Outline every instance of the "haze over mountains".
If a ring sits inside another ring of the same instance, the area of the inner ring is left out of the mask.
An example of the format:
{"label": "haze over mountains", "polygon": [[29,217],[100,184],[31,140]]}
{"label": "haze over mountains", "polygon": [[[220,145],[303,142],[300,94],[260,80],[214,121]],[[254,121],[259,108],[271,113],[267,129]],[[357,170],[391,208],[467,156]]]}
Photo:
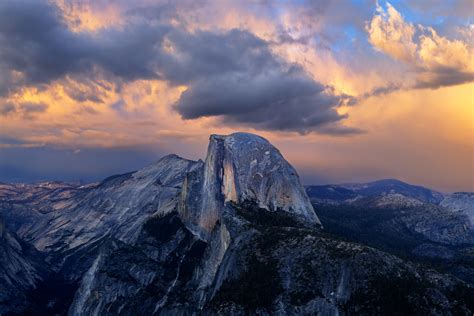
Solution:
{"label": "haze over mountains", "polygon": [[296,171],[268,141],[256,135],[243,133],[211,136],[205,161],[192,161],[171,154],[137,171],[110,177],[99,183],[84,185],[50,182],[35,184],[0,184],[0,210],[3,220],[0,224],[2,270],[0,276],[5,281],[0,289],[0,314],[88,315],[185,314],[355,314],[471,314],[474,310],[474,234],[473,217],[474,193],[444,194],[395,180],[383,180],[365,184],[302,186]]}

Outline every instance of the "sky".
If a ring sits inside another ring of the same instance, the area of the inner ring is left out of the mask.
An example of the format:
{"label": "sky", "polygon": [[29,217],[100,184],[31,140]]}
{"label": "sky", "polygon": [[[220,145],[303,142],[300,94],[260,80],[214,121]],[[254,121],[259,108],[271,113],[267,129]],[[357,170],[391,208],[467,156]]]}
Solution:
{"label": "sky", "polygon": [[237,131],[256,133],[270,140],[296,168],[305,184],[363,182],[386,178],[394,178],[446,192],[474,190],[474,0],[394,0],[389,2],[368,0],[274,1],[218,1],[34,0],[1,0],[0,5],[0,182],[27,182],[44,180],[95,181],[113,174],[136,170],[171,152],[192,159],[205,158],[209,134],[227,134]]}

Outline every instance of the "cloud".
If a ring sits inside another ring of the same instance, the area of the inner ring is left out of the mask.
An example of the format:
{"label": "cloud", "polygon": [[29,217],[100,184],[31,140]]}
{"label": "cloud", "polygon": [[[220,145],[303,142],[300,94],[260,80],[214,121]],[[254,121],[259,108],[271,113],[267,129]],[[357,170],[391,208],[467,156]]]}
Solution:
{"label": "cloud", "polygon": [[17,112],[16,111],[16,107],[11,103],[0,103],[0,115],[5,116],[11,113]]}
{"label": "cloud", "polygon": [[409,87],[414,88],[436,88],[469,82],[474,80],[474,49],[471,41],[466,41],[459,39],[449,39],[438,34],[433,28],[420,25],[416,26],[404,20],[402,15],[388,2],[386,11],[378,4],[376,13],[366,27],[369,37],[369,41],[374,48],[404,63],[417,74],[416,82]]}
{"label": "cloud", "polygon": [[335,108],[340,102],[339,98],[327,92],[324,86],[313,81],[298,67],[285,68],[284,64],[254,75],[251,70],[231,72],[199,80],[191,85],[187,91],[183,93],[176,105],[177,111],[186,119],[216,116],[224,122],[236,125],[241,124],[258,129],[271,130],[294,131],[305,133],[312,131],[325,124],[338,122],[346,117],[338,114]]}
{"label": "cloud", "polygon": [[[379,45],[397,44],[400,50],[385,46],[390,54],[368,43],[366,30],[373,18],[374,1],[219,1],[79,0],[2,0],[0,7],[0,135],[11,138],[0,139],[0,177],[5,181],[26,181],[42,179],[90,179],[139,168],[166,153],[176,153],[195,160],[204,157],[209,133],[229,134],[237,130],[260,133],[278,146],[287,159],[305,174],[325,175],[325,181],[361,181],[379,177],[398,177],[448,190],[466,190],[473,187],[468,170],[472,170],[472,83],[434,90],[405,88],[442,86],[469,79],[468,67],[463,78],[455,58],[430,58],[434,55],[445,56],[452,41],[459,40],[468,46],[472,41],[474,27],[465,20],[446,12],[457,5],[451,1],[436,0],[416,1],[396,0],[399,17],[393,25],[399,32],[414,29],[411,40],[397,42],[384,24],[390,15],[387,6],[375,16],[385,15],[378,26],[381,31]],[[24,116],[21,103],[48,104],[46,112],[33,112]],[[422,34],[434,42],[425,41],[426,62],[419,57]],[[428,28],[421,28],[415,22],[435,26],[437,39]],[[471,10],[459,7],[457,11],[469,19]],[[286,131],[315,132],[302,136]],[[133,148],[124,152],[114,150],[121,146]],[[410,9],[424,2],[418,11]]]}
{"label": "cloud", "polygon": [[33,148],[40,147],[44,146],[44,144],[36,143],[27,141],[20,138],[8,136],[0,136],[0,152],[2,149],[11,148]]}
{"label": "cloud", "polygon": [[25,84],[46,83],[67,73],[79,69],[82,49],[79,41],[71,37],[69,33],[64,28],[54,8],[47,4],[37,1],[7,1],[0,2],[0,66],[8,72],[17,72],[21,74]]}
{"label": "cloud", "polygon": [[400,13],[391,5],[387,2],[387,12],[381,6],[377,5],[376,13],[367,27],[367,30],[369,34],[369,42],[377,49],[387,54],[396,59],[407,62],[411,62],[415,57],[417,46],[413,41],[413,37],[415,33],[415,28],[411,23],[406,23]]}
{"label": "cloud", "polygon": [[[165,32],[166,26],[132,25],[124,30],[109,28],[95,34],[87,33],[75,33],[69,29],[60,15],[59,9],[48,3],[40,1],[12,1],[8,0],[0,3],[0,68],[5,69],[7,73],[20,73],[22,80],[13,85],[13,80],[10,81],[9,91],[20,85],[27,85],[46,84],[69,75],[83,74],[87,76],[95,76],[94,70],[98,67],[108,74],[127,80],[157,77],[151,64],[155,61],[155,46],[159,44]],[[73,95],[76,99],[81,96]]]}
{"label": "cloud", "polygon": [[47,110],[48,106],[47,104],[39,103],[34,103],[29,102],[25,103],[21,103],[19,106],[20,109],[25,113],[39,113],[44,112]]}
{"label": "cloud", "polygon": [[[69,29],[58,8],[50,4],[36,1],[7,1],[0,3],[0,67],[11,73],[21,73],[21,82],[10,80],[10,86],[7,90],[10,94],[17,86],[46,85],[60,79],[65,85],[64,91],[73,99],[79,102],[89,101],[101,103],[102,99],[99,92],[102,88],[98,83],[101,77],[115,83],[114,88],[119,90],[123,83],[138,80],[162,80],[173,86],[186,85],[187,89],[174,108],[186,119],[215,116],[225,123],[243,124],[261,130],[295,131],[301,133],[316,131],[327,124],[336,124],[329,131],[335,130],[347,116],[338,114],[336,108],[342,103],[342,97],[335,95],[331,89],[314,80],[300,67],[284,61],[272,52],[270,43],[249,32],[235,29],[227,31],[190,31],[167,23],[167,19],[151,21],[132,19],[123,27],[102,27],[94,32],[75,32]],[[116,111],[121,109],[116,103],[113,107]]]}
{"label": "cloud", "polygon": [[174,107],[186,119],[194,119],[202,117],[218,117],[223,122],[237,125],[241,124],[262,130],[296,131],[303,134],[314,131],[326,124],[339,122],[347,116],[337,114],[336,108],[342,101],[342,97],[334,95],[332,90],[313,80],[301,67],[286,62],[272,54],[268,43],[244,31],[233,30],[223,34],[199,33],[190,38],[186,37],[171,38],[176,51],[172,64],[175,71],[176,81],[180,82],[180,69],[189,74],[187,83],[188,87]]}
{"label": "cloud", "polygon": [[48,105],[43,103],[26,102],[18,103],[4,102],[0,102],[0,116],[5,116],[9,115],[13,113],[17,113],[22,114],[23,118],[28,119],[34,119],[36,114],[46,112],[48,108]]}

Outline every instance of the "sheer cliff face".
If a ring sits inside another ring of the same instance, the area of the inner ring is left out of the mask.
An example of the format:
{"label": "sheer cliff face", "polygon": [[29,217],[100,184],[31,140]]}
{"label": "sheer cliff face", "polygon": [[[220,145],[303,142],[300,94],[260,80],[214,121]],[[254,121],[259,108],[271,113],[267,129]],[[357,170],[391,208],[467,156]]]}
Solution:
{"label": "sheer cliff face", "polygon": [[272,211],[281,210],[294,214],[311,223],[320,223],[295,170],[283,157],[277,149],[262,137],[244,133],[236,133],[228,136],[211,135],[211,144],[218,143],[224,153],[219,157],[222,161],[222,171],[218,174],[221,178],[221,189],[226,201],[233,201],[237,203],[245,201],[256,201],[259,207]]}
{"label": "sheer cliff face", "polygon": [[217,135],[211,135],[206,159],[202,170],[197,173],[188,175],[182,192],[180,210],[183,217],[201,232],[210,232],[220,218],[225,204],[229,202],[240,203],[247,201],[256,203],[260,208],[270,211],[285,211],[307,223],[321,224],[313,208],[294,168],[286,161],[278,150],[262,137],[245,133],[235,133],[227,136]]}

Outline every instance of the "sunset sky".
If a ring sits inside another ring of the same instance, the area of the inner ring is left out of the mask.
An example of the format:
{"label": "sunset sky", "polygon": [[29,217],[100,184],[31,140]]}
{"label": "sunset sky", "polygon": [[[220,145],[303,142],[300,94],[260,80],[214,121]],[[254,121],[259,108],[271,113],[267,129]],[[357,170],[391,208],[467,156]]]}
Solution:
{"label": "sunset sky", "polygon": [[269,139],[296,168],[305,184],[357,182],[394,178],[444,191],[474,191],[474,0],[375,1],[371,0],[273,1],[151,1],[101,0],[79,1],[1,0],[0,5],[0,181],[74,180],[95,181],[110,175],[138,169],[171,152],[190,159],[204,158],[209,135],[245,131],[259,134]]}

